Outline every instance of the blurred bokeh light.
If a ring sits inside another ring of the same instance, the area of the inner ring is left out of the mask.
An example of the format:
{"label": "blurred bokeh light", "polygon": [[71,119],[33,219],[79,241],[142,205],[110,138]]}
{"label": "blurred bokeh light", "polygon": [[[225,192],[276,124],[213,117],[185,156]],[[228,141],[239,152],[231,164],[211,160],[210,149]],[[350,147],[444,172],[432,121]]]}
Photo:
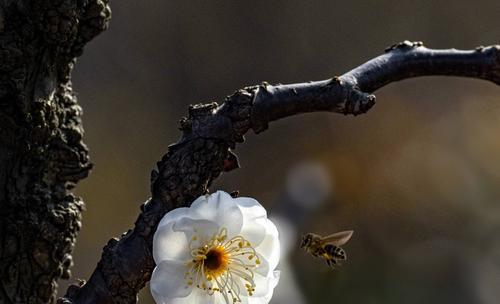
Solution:
{"label": "blurred bokeh light", "polygon": [[[242,195],[254,197],[269,208],[271,215],[279,216],[293,225],[296,236],[306,232],[326,234],[345,229],[354,229],[354,237],[345,247],[350,257],[345,264],[332,272],[324,263],[291,246],[287,267],[295,274],[291,287],[309,303],[475,303],[494,304],[500,299],[500,132],[500,87],[478,80],[432,77],[409,80],[390,85],[377,92],[377,104],[369,113],[355,118],[326,113],[309,114],[273,123],[268,131],[260,135],[248,134],[247,142],[237,147],[242,168],[220,177],[211,189],[240,190]],[[386,46],[404,39],[424,41],[427,46],[437,48],[471,48],[500,42],[500,4],[499,0],[455,1],[434,0],[418,1],[302,1],[296,0],[264,1],[140,1],[112,1],[113,17],[110,29],[88,45],[75,70],[74,84],[84,111],[85,136],[95,167],[91,175],[76,188],[87,204],[82,229],[74,254],[73,280],[89,277],[107,240],[131,228],[142,204],[149,196],[149,172],[170,144],[179,138],[178,120],[192,103],[219,101],[236,89],[263,81],[285,83],[324,79],[340,74],[382,52]],[[153,303],[146,287],[140,295],[140,303]],[[292,303],[276,297],[273,304]],[[300,203],[309,200],[315,207],[309,208]],[[68,282],[61,282],[62,293]]]}

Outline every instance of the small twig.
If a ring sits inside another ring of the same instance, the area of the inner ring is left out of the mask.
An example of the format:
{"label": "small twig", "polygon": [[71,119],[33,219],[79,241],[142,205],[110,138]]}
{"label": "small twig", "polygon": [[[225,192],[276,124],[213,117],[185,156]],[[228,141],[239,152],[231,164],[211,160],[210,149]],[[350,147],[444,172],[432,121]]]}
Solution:
{"label": "small twig", "polygon": [[387,48],[386,53],[369,61],[341,76],[322,81],[287,85],[270,85],[266,83],[242,89],[227,97],[221,106],[215,103],[191,106],[188,117],[181,119],[182,138],[172,146],[158,164],[158,171],[152,172],[152,198],[140,207],[142,211],[137,220],[134,229],[130,230],[119,239],[111,239],[103,250],[102,258],[87,284],[70,287],[65,298],[60,299],[60,303],[110,303],[112,298],[115,303],[136,303],[138,291],[149,281],[154,264],[151,252],[153,234],[159,221],[165,213],[175,208],[189,205],[197,197],[207,192],[210,183],[222,173],[239,167],[236,155],[231,152],[236,143],[244,141],[244,134],[251,128],[257,133],[267,129],[268,123],[285,117],[307,112],[326,111],[355,115],[367,112],[375,104],[375,97],[372,92],[392,82],[417,76],[436,75],[470,77],[488,80],[500,85],[500,46],[481,47],[473,51],[445,50],[433,50],[424,47],[421,42],[410,42],[406,41]]}
{"label": "small twig", "polygon": [[300,113],[322,111],[328,111],[356,115],[364,113],[370,109],[375,103],[375,96],[370,93],[390,83],[405,79],[422,76],[455,76],[477,78],[492,81],[500,86],[500,46],[480,47],[474,50],[466,51],[452,49],[444,50],[435,50],[424,47],[422,43],[405,41],[387,48],[385,53],[369,61],[341,76],[328,80],[314,82],[285,85],[272,86],[265,84],[259,86],[255,93],[255,101],[253,107],[252,128],[257,132],[265,130],[268,122]]}

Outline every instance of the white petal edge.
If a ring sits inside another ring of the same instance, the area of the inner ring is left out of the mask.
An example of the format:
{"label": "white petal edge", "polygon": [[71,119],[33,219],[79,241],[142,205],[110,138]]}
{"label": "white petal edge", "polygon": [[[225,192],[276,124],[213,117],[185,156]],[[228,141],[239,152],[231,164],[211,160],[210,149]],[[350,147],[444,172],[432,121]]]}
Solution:
{"label": "white petal edge", "polygon": [[247,217],[251,219],[256,218],[267,217],[267,213],[264,207],[256,200],[252,198],[248,197],[239,197],[235,199],[234,199],[236,203],[238,206]]}
{"label": "white petal edge", "polygon": [[269,283],[269,292],[263,297],[259,299],[255,299],[255,300],[250,298],[249,304],[265,304],[269,303],[272,298],[274,291],[275,287],[278,285],[280,276],[280,271],[274,271]]}
{"label": "white petal edge", "polygon": [[183,217],[187,217],[189,214],[189,208],[185,207],[181,207],[183,208],[177,208],[170,211],[164,215],[157,227],[157,230],[161,227],[168,224],[169,223]]}
{"label": "white petal edge", "polygon": [[264,292],[260,292],[260,294],[256,288],[256,293],[252,296],[242,297],[242,304],[268,304],[272,298],[275,288],[279,282],[280,275],[280,271],[274,271],[269,277],[265,278],[265,281],[260,281],[259,279],[259,284],[265,284],[266,286]]}
{"label": "white petal edge", "polygon": [[191,294],[186,297],[180,298],[174,298],[170,299],[165,303],[168,304],[212,304],[216,303],[216,298],[213,296],[208,295],[207,292],[197,288],[194,288]]}
{"label": "white petal edge", "polygon": [[187,268],[185,264],[180,262],[168,260],[164,260],[155,268],[152,274],[150,285],[151,292],[156,303],[158,304],[163,303],[170,304],[169,299],[173,297],[177,297],[181,298],[186,297],[192,292],[192,288],[187,287],[184,277],[184,273],[186,272]]}
{"label": "white petal edge", "polygon": [[218,191],[209,195],[203,195],[194,201],[189,209],[189,214],[188,216],[194,219],[203,219],[212,221],[218,223],[224,223],[223,227],[227,229],[228,236],[232,237],[238,235],[241,230],[243,222],[243,214],[233,198],[227,193],[223,191]]}
{"label": "white petal edge", "polygon": [[265,222],[266,231],[266,235],[264,239],[260,245],[255,248],[255,249],[260,256],[267,261],[268,265],[270,271],[273,271],[277,266],[279,262],[280,256],[280,248],[279,237],[277,229],[275,225],[267,218]]}
{"label": "white petal edge", "polygon": [[156,264],[160,264],[164,260],[185,261],[190,259],[189,244],[185,232],[176,232],[172,229],[175,222],[171,222],[158,228],[154,235],[153,240],[153,257]]}
{"label": "white petal edge", "polygon": [[264,223],[267,216],[266,210],[254,199],[246,197],[240,197],[235,199],[235,201],[240,209],[243,215],[243,222],[241,230],[239,234],[245,237],[252,245],[254,247],[258,246],[264,239],[266,232],[265,223]]}

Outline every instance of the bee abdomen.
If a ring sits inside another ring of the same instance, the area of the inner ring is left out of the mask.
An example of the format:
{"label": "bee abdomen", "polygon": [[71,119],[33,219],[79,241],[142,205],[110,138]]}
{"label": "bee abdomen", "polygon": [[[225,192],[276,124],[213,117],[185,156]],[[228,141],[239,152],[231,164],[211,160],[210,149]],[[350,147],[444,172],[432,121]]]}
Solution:
{"label": "bee abdomen", "polygon": [[347,256],[345,251],[341,248],[337,246],[331,244],[327,244],[326,246],[325,244],[325,251],[334,258],[344,260],[346,260]]}

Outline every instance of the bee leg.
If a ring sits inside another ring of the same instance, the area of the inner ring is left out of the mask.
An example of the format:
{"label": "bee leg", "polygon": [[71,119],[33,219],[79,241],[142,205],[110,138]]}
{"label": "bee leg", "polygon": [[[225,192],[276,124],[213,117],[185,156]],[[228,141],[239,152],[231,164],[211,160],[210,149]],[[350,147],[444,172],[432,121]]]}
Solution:
{"label": "bee leg", "polygon": [[327,259],[326,261],[329,267],[333,268],[331,269],[335,268],[335,266],[337,263],[335,259]]}

